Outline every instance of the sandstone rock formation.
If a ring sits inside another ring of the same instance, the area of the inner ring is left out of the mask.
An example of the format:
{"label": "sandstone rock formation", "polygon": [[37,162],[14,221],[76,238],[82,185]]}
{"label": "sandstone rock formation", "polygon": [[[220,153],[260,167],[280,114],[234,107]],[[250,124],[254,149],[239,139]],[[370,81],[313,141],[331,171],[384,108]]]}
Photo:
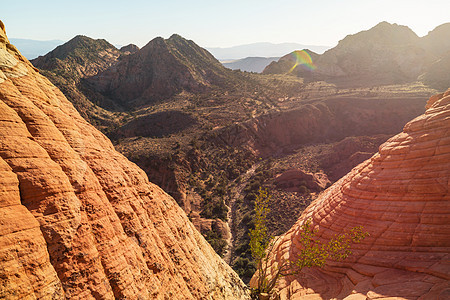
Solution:
{"label": "sandstone rock formation", "polygon": [[321,240],[329,240],[335,234],[360,225],[371,235],[361,243],[353,246],[353,255],[343,262],[330,261],[323,269],[306,268],[298,275],[282,278],[277,285],[281,299],[349,299],[448,299],[450,295],[450,192],[450,89],[446,93],[431,97],[425,113],[405,125],[403,132],[391,138],[379,148],[379,153],[356,167],[348,174],[328,189],[306,209],[297,222],[287,233],[283,235],[270,255],[271,264],[274,268],[283,260],[294,259],[299,250],[299,230],[306,219],[311,218]]}
{"label": "sandstone rock formation", "polygon": [[82,118],[72,105],[50,81],[37,73],[33,66],[8,42],[3,25],[0,21],[0,258],[0,299],[233,299],[246,298],[243,283],[227,264],[221,260],[189,221],[186,215],[170,196],[148,181],[144,172],[117,152],[108,139]]}
{"label": "sandstone rock formation", "polygon": [[326,174],[322,173],[307,173],[300,169],[290,169],[277,176],[274,181],[275,185],[279,188],[283,188],[294,191],[298,191],[301,186],[303,186],[313,191],[320,191],[326,188],[330,182],[328,179]]}

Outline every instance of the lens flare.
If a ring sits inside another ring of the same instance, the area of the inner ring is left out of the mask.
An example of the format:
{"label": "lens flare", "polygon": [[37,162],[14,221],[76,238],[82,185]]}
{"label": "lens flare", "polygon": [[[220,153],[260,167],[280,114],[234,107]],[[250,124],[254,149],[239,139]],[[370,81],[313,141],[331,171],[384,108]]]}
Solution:
{"label": "lens flare", "polygon": [[296,60],[296,62],[292,68],[290,69],[288,73],[290,73],[299,65],[311,71],[316,69],[316,67],[312,60],[311,56],[309,54],[306,50],[302,50],[300,51],[294,51],[294,52],[290,54],[293,55]]}

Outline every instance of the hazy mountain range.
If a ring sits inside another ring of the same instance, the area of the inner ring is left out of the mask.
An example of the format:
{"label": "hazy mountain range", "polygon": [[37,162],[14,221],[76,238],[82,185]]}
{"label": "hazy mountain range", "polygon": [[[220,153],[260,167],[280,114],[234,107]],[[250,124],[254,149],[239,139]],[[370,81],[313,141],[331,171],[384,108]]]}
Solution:
{"label": "hazy mountain range", "polygon": [[238,70],[250,72],[254,72],[261,73],[265,68],[267,66],[272,62],[277,61],[281,57],[246,57],[246,58],[234,60],[222,61],[222,63],[224,66],[233,70]]}
{"label": "hazy mountain range", "polygon": [[44,41],[28,39],[11,38],[10,40],[12,44],[16,45],[17,48],[20,49],[21,54],[25,56],[28,59],[34,59],[40,55],[44,55],[65,42],[61,40],[52,40]]}
{"label": "hazy mountain range", "polygon": [[[236,60],[251,57],[271,58],[275,57],[278,58],[295,50],[304,49],[306,48],[318,53],[322,53],[331,47],[327,46],[306,45],[295,43],[283,43],[277,44],[265,42],[261,42],[259,43],[255,43],[222,48],[220,47],[205,48],[216,58],[221,61],[228,60]],[[45,41],[29,39],[11,38],[10,40],[21,52],[27,59],[33,59],[39,56],[43,56],[65,42],[61,40],[51,40]],[[119,48],[123,45],[118,45],[115,47]]]}
{"label": "hazy mountain range", "polygon": [[312,45],[307,45],[296,43],[283,43],[277,44],[265,42],[261,42],[259,43],[255,43],[222,48],[220,47],[216,47],[206,48],[210,53],[220,61],[229,60],[234,60],[249,57],[280,57],[295,50],[309,49],[317,53],[322,53],[332,47],[328,46]]}

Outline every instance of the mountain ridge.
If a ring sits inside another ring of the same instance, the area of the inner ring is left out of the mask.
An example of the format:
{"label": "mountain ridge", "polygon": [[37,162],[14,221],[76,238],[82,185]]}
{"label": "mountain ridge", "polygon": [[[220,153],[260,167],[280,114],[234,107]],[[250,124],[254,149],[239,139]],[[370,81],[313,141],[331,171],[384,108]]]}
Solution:
{"label": "mountain ridge", "polygon": [[[418,37],[413,31],[406,26],[381,22],[370,29],[347,36],[339,42],[337,46],[326,51],[314,59],[314,64],[318,67],[312,72],[298,70],[294,73],[298,76],[310,81],[325,80],[342,86],[356,86],[405,83],[417,80],[433,62],[440,58],[436,55],[444,55],[450,48],[450,44],[446,42],[450,36],[450,25],[443,24],[422,38]],[[287,73],[294,63],[276,68],[276,63],[271,63],[262,74],[274,74]],[[446,82],[450,83],[450,78],[446,78]]]}
{"label": "mountain ridge", "polygon": [[226,61],[221,61],[224,66],[233,70],[239,70],[243,71],[261,73],[267,65],[274,61],[278,61],[279,57],[247,57],[242,59]]}
{"label": "mountain ridge", "polygon": [[120,105],[135,105],[140,106],[168,98],[184,90],[188,92],[201,92],[207,90],[211,85],[226,86],[232,78],[230,71],[225,68],[207,51],[197,45],[192,41],[187,40],[174,33],[168,40],[159,37],[152,40],[142,48],[117,62],[112,68],[88,79],[97,91],[115,100],[120,101]]}

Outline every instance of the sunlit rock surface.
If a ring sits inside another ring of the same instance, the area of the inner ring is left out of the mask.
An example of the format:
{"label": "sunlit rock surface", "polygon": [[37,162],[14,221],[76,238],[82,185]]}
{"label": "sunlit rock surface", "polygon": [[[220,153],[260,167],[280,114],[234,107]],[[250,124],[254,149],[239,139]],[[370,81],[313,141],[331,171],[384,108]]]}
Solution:
{"label": "sunlit rock surface", "polygon": [[144,172],[116,151],[108,139],[84,120],[58,89],[36,71],[8,40],[0,21],[0,258],[0,299],[228,299],[246,298],[244,285],[227,264],[221,260],[189,221],[185,214],[172,198],[155,185],[149,182]]}

